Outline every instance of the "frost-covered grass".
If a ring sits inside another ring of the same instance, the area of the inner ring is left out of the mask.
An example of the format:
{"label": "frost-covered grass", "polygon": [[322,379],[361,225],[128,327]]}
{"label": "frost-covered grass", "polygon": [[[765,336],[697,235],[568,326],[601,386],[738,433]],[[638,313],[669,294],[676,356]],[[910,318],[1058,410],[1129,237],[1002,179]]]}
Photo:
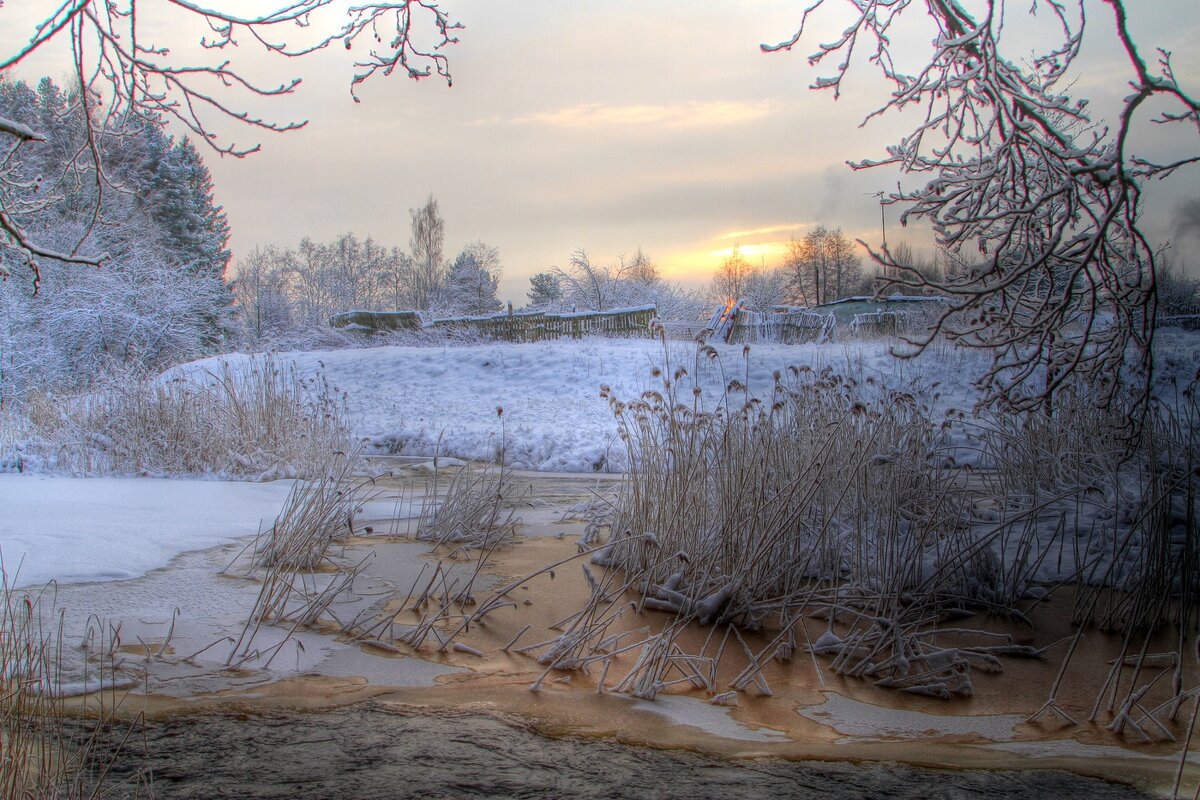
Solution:
{"label": "frost-covered grass", "polygon": [[[62,798],[147,797],[153,795],[141,774],[119,780],[110,779],[108,771],[113,755],[103,756],[96,737],[107,727],[118,738],[131,735],[133,726],[116,720],[115,715],[119,701],[116,685],[115,639],[99,634],[85,656],[89,668],[82,688],[64,684],[60,667],[65,646],[61,621],[48,607],[46,592],[30,593],[12,588],[7,574],[0,568],[0,798]],[[66,708],[66,696],[84,690],[94,693],[83,709],[97,718],[90,724]]]}
{"label": "frost-covered grass", "polygon": [[438,473],[426,493],[415,535],[417,539],[447,545],[478,549],[492,549],[511,542],[516,536],[517,522],[515,507],[518,501],[516,490],[505,467],[478,469],[468,464],[455,471],[446,479],[444,494],[440,494]]}
{"label": "frost-covered grass", "polygon": [[[1060,393],[1050,405],[1024,414],[973,415],[938,405],[938,386],[919,375],[904,378],[867,371],[850,359],[843,369],[801,366],[775,373],[769,392],[748,388],[750,368],[720,367],[729,379],[715,403],[695,377],[721,362],[719,351],[703,345],[687,360],[668,350],[651,375],[658,384],[628,398],[606,390],[632,465],[611,521],[610,539],[592,561],[616,570],[597,581],[592,601],[538,657],[551,668],[576,670],[608,660],[605,632],[612,619],[599,605],[635,588],[638,606],[673,615],[662,632],[644,637],[640,659],[616,687],[652,698],[672,669],[693,685],[716,689],[703,675],[714,674],[732,630],[768,630],[775,636],[758,654],[743,648],[748,666],[731,687],[770,693],[760,666],[771,659],[788,660],[800,645],[829,660],[827,669],[886,687],[945,697],[972,693],[971,670],[1004,671],[1000,656],[1047,656],[969,619],[984,614],[1028,625],[1028,611],[1064,584],[1076,587],[1075,621],[1080,632],[1093,625],[1123,634],[1124,647],[1095,703],[1114,731],[1156,736],[1196,690],[1184,685],[1182,664],[1192,651],[1200,577],[1196,528],[1200,441],[1199,376],[1160,395],[1139,430],[1128,425],[1135,403],[1097,409],[1085,384]],[[1139,679],[1152,635],[1165,627],[1177,633],[1171,701],[1149,709],[1138,706],[1152,675]],[[727,629],[716,650],[684,654],[673,641],[690,622]],[[796,641],[802,616],[828,620],[825,634],[810,642]],[[1054,684],[1046,710],[1056,712]]]}
{"label": "frost-covered grass", "polygon": [[[279,364],[292,364],[305,379],[322,377],[346,404],[346,419],[355,436],[366,438],[374,452],[426,456],[440,455],[494,463],[501,448],[501,427],[495,412],[498,405],[504,408],[504,452],[507,467],[560,472],[623,472],[627,451],[617,437],[617,426],[598,388],[605,384],[622,396],[632,396],[655,384],[649,371],[663,360],[663,347],[658,341],[589,339],[521,344],[492,343],[434,347],[390,345],[364,349],[277,353]],[[754,392],[770,391],[772,372],[794,365],[862,370],[863,374],[905,378],[917,375],[940,381],[938,405],[971,408],[970,377],[982,362],[977,354],[945,349],[913,362],[898,362],[888,353],[889,341],[812,345],[754,345],[747,360],[741,359],[742,346],[717,345],[723,362],[745,379],[747,371]],[[180,366],[174,374],[219,371],[225,362],[240,370],[253,357],[233,354]],[[716,365],[698,377],[709,399],[717,400],[728,379]],[[689,358],[693,347],[680,341],[669,346],[681,358]]]}
{"label": "frost-covered grass", "polygon": [[0,419],[0,467],[12,471],[45,471],[89,475],[109,474],[162,476],[197,475],[263,480],[309,475],[334,450],[344,450],[350,445],[344,406],[318,374],[300,375],[295,368],[269,356],[237,362],[217,362],[209,369],[169,374],[154,381],[132,381],[71,398],[31,393],[20,408],[7,410]]}

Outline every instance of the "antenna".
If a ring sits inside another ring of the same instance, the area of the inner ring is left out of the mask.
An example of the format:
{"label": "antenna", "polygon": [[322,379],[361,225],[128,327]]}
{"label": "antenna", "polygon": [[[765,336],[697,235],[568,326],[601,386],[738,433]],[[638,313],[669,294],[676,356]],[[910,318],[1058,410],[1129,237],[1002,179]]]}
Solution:
{"label": "antenna", "polygon": [[885,192],[881,190],[874,193],[867,193],[867,196],[875,197],[879,199],[881,218],[882,243],[884,248],[887,248],[886,231],[886,224],[884,208],[884,202]]}

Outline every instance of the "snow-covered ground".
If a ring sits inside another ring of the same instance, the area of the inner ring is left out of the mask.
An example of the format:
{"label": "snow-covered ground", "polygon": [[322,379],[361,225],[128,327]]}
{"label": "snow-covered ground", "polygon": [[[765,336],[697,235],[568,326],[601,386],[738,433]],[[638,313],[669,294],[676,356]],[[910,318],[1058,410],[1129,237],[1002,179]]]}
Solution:
{"label": "snow-covered ground", "polygon": [[[662,389],[661,380],[650,373],[664,362],[664,345],[656,340],[592,340],[521,344],[500,343],[450,347],[395,346],[332,351],[279,353],[278,358],[306,375],[323,372],[329,383],[345,396],[354,432],[388,452],[417,455],[441,454],[493,461],[503,441],[509,464],[519,468],[566,472],[620,471],[626,463],[609,403],[599,394],[605,384],[619,400],[633,400],[647,388]],[[697,360],[694,344],[670,343],[670,373],[682,366],[690,373],[680,384],[680,396],[691,402],[690,380],[698,374],[707,404],[718,402],[729,379],[748,380],[752,393],[769,397],[775,370],[785,374],[789,366],[830,367],[843,374],[861,379],[871,375],[896,387],[915,378],[938,383],[938,406],[969,409],[974,402],[970,379],[982,362],[979,354],[940,348],[914,361],[895,360],[886,341],[817,345],[753,344],[746,355],[742,345],[717,346],[721,361]],[[195,376],[207,370],[218,372],[217,361],[243,362],[252,357],[233,354],[191,363],[177,370]]]}
{"label": "snow-covered ground", "polygon": [[292,481],[253,483],[135,478],[75,478],[0,474],[0,553],[11,585],[28,586],[55,580],[63,583],[134,578],[166,565],[178,553],[217,546],[271,527],[291,487]]}
{"label": "snow-covered ground", "polygon": [[[626,465],[611,409],[599,390],[607,385],[617,399],[633,400],[647,389],[662,389],[662,378],[651,373],[669,358],[668,376],[682,366],[690,375],[677,381],[680,398],[691,399],[691,380],[697,379],[707,406],[720,401],[725,385],[736,377],[762,398],[769,396],[776,371],[786,374],[788,366],[829,367],[862,383],[868,378],[898,388],[917,382],[927,388],[935,419],[951,408],[969,410],[976,399],[970,382],[984,363],[984,354],[937,346],[917,360],[896,360],[884,341],[799,345],[716,346],[720,360],[698,359],[695,345],[644,340],[597,340],[435,347],[404,346],[277,354],[280,361],[309,376],[321,373],[344,396],[354,433],[368,439],[380,451],[416,455],[443,455],[492,460],[503,441],[508,462],[515,467],[547,471],[618,471]],[[185,480],[93,479],[0,475],[0,553],[10,577],[20,568],[20,584],[128,578],[165,565],[177,553],[209,547],[255,533],[272,523],[289,489],[289,482],[259,484]],[[1182,387],[1195,377],[1200,360],[1200,334],[1163,330],[1156,365],[1157,385]],[[242,364],[252,356],[234,354],[195,362],[173,370],[197,377],[216,369],[218,359]]]}

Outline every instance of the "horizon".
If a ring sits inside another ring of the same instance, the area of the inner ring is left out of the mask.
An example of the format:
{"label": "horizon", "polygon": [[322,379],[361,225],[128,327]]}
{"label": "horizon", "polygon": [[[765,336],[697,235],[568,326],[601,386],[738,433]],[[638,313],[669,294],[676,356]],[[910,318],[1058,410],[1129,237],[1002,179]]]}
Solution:
{"label": "horizon", "polygon": [[[262,140],[262,151],[243,159],[221,157],[200,145],[232,229],[230,276],[256,246],[295,247],[305,236],[325,242],[347,232],[408,250],[409,211],[435,196],[446,224],[446,259],[478,239],[501,251],[501,298],[523,306],[531,274],[565,265],[572,251],[583,249],[598,263],[612,263],[641,249],[654,261],[665,281],[702,288],[735,244],[753,265],[777,266],[788,239],[823,224],[869,244],[908,242],[917,252],[931,252],[932,236],[926,225],[900,227],[898,206],[886,206],[881,230],[879,191],[895,187],[902,176],[890,167],[854,171],[844,162],[878,157],[911,123],[906,112],[858,125],[886,96],[887,86],[868,64],[855,64],[841,99],[808,88],[828,68],[810,69],[805,56],[837,26],[827,14],[792,53],[766,54],[758,45],[783,41],[797,29],[801,9],[782,0],[728,4],[668,2],[651,8],[625,0],[595,8],[533,0],[516,8],[459,0],[444,10],[464,24],[459,43],[446,48],[453,87],[434,76],[415,83],[401,75],[378,77],[356,88],[361,104],[350,97],[351,53],[326,50],[298,59],[271,58],[246,44],[234,51],[235,65],[265,86],[297,76],[303,80],[294,96],[246,99],[248,111],[279,121],[309,119],[307,127],[280,135],[219,125],[218,130],[239,144]],[[1200,73],[1200,54],[1187,52],[1200,24],[1180,0],[1129,10],[1146,46],[1173,49],[1179,74]],[[1099,119],[1123,90],[1123,62],[1095,43],[1108,35],[1102,16],[1092,15],[1084,42],[1085,69],[1076,70],[1071,95],[1089,97]],[[1156,245],[1200,243],[1200,226],[1181,217],[1183,204],[1200,196],[1179,176],[1149,186],[1143,220]],[[15,76],[32,80],[44,73],[59,81],[66,64],[49,46],[21,65]],[[146,23],[157,36],[177,48],[194,38],[164,18]],[[1200,260],[1180,259],[1178,246],[1173,261],[1200,275]],[[902,29],[908,41],[924,45],[924,32]],[[922,184],[919,175],[903,179],[906,189]],[[32,19],[38,13],[27,6],[15,14]],[[1152,131],[1138,143],[1158,144]]]}

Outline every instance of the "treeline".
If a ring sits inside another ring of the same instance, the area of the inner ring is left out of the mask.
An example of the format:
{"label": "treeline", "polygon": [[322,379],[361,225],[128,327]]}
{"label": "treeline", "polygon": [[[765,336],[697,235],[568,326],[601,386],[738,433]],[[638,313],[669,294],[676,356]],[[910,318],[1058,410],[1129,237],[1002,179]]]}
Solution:
{"label": "treeline", "polygon": [[569,258],[567,267],[556,267],[530,276],[531,289],[527,292],[528,308],[555,312],[574,311],[607,311],[617,308],[656,305],[659,318],[670,320],[693,320],[711,313],[711,300],[702,292],[688,289],[663,279],[652,259],[639,248],[631,259],[620,255],[615,263],[596,262],[582,249],[576,250]]}
{"label": "treeline", "polygon": [[451,260],[444,256],[444,222],[436,200],[431,196],[422,207],[410,210],[411,232],[408,251],[348,232],[324,244],[305,237],[297,248],[262,247],[239,262],[235,287],[241,324],[251,344],[267,341],[295,340],[326,327],[332,314],[352,310],[419,310],[430,316],[482,316],[502,309],[497,293],[502,267],[498,249],[478,240],[468,244]]}
{"label": "treeline", "polygon": [[877,275],[867,273],[853,243],[838,229],[832,230],[820,225],[801,238],[791,237],[782,263],[774,267],[752,265],[736,245],[715,274],[712,283],[712,294],[718,299],[743,299],[752,309],[764,312],[776,305],[816,306],[849,296],[869,294],[875,289]]}
{"label": "treeline", "polygon": [[150,370],[223,348],[232,334],[232,291],[223,274],[229,261],[227,221],[221,207],[214,203],[210,175],[193,143],[166,135],[160,120],[142,117],[126,120],[120,127],[96,125],[91,139],[85,123],[87,107],[77,91],[44,78],[35,86],[0,75],[0,117],[27,127],[45,141],[15,139],[0,142],[0,188],[18,228],[36,236],[39,246],[59,253],[103,257],[99,268],[32,256],[11,233],[0,233],[0,274],[9,276],[0,285],[0,404],[21,396],[31,387],[80,387],[115,371]]}

